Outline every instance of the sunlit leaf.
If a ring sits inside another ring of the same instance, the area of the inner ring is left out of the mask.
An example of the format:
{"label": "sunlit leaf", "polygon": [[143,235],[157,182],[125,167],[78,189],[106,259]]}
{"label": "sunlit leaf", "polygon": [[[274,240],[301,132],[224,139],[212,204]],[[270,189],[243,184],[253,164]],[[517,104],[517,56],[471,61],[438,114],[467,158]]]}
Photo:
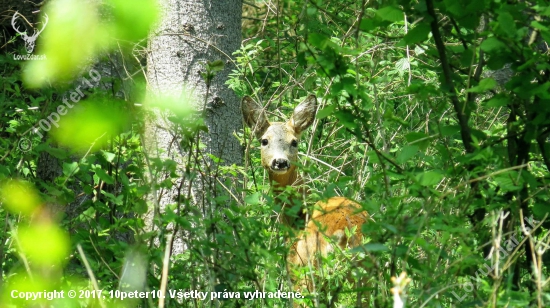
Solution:
{"label": "sunlit leaf", "polygon": [[422,186],[432,186],[437,184],[442,180],[444,176],[440,173],[435,171],[426,171],[428,172],[423,172],[417,175],[416,178]]}
{"label": "sunlit leaf", "polygon": [[38,192],[30,183],[19,180],[10,180],[1,184],[0,185],[0,200],[3,200],[2,203],[8,210],[16,214],[21,213],[25,215],[32,215],[41,202]]}
{"label": "sunlit leaf", "polygon": [[404,163],[406,162],[417,154],[419,150],[419,147],[414,145],[405,145],[401,150],[398,155],[396,159],[398,163]]}
{"label": "sunlit leaf", "polygon": [[47,59],[40,61],[28,61],[23,76],[25,81],[29,86],[38,87],[50,81],[61,81],[70,79],[82,70],[84,65],[88,64],[96,52],[108,45],[108,38],[105,24],[100,19],[96,7],[87,1],[56,0],[49,3],[44,9],[49,18],[47,26],[39,38],[37,54],[44,54]]}
{"label": "sunlit leaf", "polygon": [[490,37],[485,40],[484,40],[480,46],[482,50],[489,53],[504,49],[506,48],[506,45],[495,37]]}
{"label": "sunlit leaf", "polygon": [[78,163],[76,162],[72,162],[70,163],[63,163],[63,174],[66,176],[70,176],[74,174],[78,171]]}
{"label": "sunlit leaf", "polygon": [[80,103],[78,107],[72,110],[66,115],[62,117],[58,124],[58,128],[52,130],[52,136],[61,144],[78,151],[83,152],[90,150],[94,151],[101,148],[108,142],[110,137],[119,133],[128,121],[128,114],[110,102],[105,102],[90,101]]}
{"label": "sunlit leaf", "polygon": [[49,265],[49,266],[62,263],[69,253],[69,238],[67,233],[56,225],[49,223],[44,223],[40,224],[35,224],[28,226],[21,226],[18,231],[18,236],[22,251],[22,252],[33,264],[40,265]]}
{"label": "sunlit leaf", "polygon": [[318,111],[316,116],[318,119],[322,119],[332,114],[333,114],[334,111],[336,107],[335,105],[329,105],[324,108]]}
{"label": "sunlit leaf", "polygon": [[428,37],[428,36],[431,31],[430,25],[426,23],[420,23],[406,34],[405,36],[399,44],[406,45],[412,45],[421,42],[425,41]]}
{"label": "sunlit leaf", "polygon": [[381,243],[370,243],[351,249],[352,252],[365,252],[363,251],[372,252],[380,252],[389,251],[389,248],[385,245]]}
{"label": "sunlit leaf", "polygon": [[459,133],[460,131],[460,126],[456,125],[448,125],[444,126],[441,126],[440,129],[441,135],[444,137],[452,136]]}
{"label": "sunlit leaf", "polygon": [[492,97],[485,105],[488,107],[501,107],[506,106],[509,104],[510,100],[508,97]]}
{"label": "sunlit leaf", "polygon": [[394,22],[400,21],[404,20],[404,16],[403,12],[399,9],[395,7],[391,6],[389,6],[380,9],[376,11],[376,14],[382,19]]}
{"label": "sunlit leaf", "polygon": [[252,193],[254,194],[250,194],[245,197],[245,203],[251,205],[258,205],[260,202],[260,198],[261,194],[259,193]]}
{"label": "sunlit leaf", "polygon": [[499,24],[499,28],[508,36],[511,37],[515,37],[517,29],[516,30],[515,22],[513,17],[510,13],[506,12],[501,12],[498,17],[497,19]]}
{"label": "sunlit leaf", "polygon": [[478,85],[467,90],[467,92],[482,93],[495,88],[497,84],[495,80],[492,78],[485,78],[480,81]]}
{"label": "sunlit leaf", "polygon": [[142,0],[138,2],[123,0],[108,0],[108,2],[112,7],[112,14],[114,19],[112,24],[114,36],[119,39],[131,41],[137,41],[147,36],[150,28],[157,19],[159,10],[157,1],[151,0]]}
{"label": "sunlit leaf", "polygon": [[114,182],[114,181],[113,177],[107,174],[106,171],[100,168],[95,168],[94,171],[97,177],[101,180],[107,184],[113,184]]}

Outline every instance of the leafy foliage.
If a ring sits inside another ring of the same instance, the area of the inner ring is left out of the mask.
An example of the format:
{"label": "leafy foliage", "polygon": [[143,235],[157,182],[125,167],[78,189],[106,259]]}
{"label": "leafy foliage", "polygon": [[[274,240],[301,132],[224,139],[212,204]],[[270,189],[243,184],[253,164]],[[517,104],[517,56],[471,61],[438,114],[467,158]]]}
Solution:
{"label": "leafy foliage", "polygon": [[[371,242],[363,247],[363,263],[368,270],[370,293],[365,299],[370,306],[384,306],[390,295],[387,279],[403,270],[412,276],[409,300],[413,306],[466,305],[500,306],[507,302],[516,305],[547,305],[545,274],[532,271],[533,266],[545,268],[545,258],[536,260],[532,250],[548,237],[547,225],[532,222],[545,220],[547,209],[548,145],[546,114],[548,75],[547,29],[538,25],[540,21],[547,23],[548,4],[540,2],[503,3],[490,1],[428,1],[414,3],[405,1],[366,3],[346,1],[314,1],[281,5],[277,18],[264,17],[272,25],[259,28],[239,53],[242,68],[231,85],[238,89],[244,84],[253,85],[247,91],[270,100],[274,109],[288,107],[297,98],[313,91],[323,99],[317,124],[308,140],[306,155],[325,162],[309,168],[312,178],[310,185],[317,188],[320,195],[332,194],[333,189],[362,201],[365,209],[374,216],[374,222],[362,227]],[[526,234],[521,227],[522,221],[535,232]],[[512,237],[524,240],[507,246]],[[501,246],[510,249],[496,253]]]}
{"label": "leafy foliage", "polygon": [[[303,136],[301,168],[311,192],[304,204],[339,194],[358,201],[373,219],[362,227],[365,245],[328,256],[317,270],[305,267],[296,274],[314,278],[316,290],[295,302],[308,306],[347,306],[388,307],[392,301],[390,280],[404,270],[412,280],[403,298],[413,307],[512,306],[548,307],[548,236],[550,145],[549,69],[550,7],[546,1],[350,1],[259,1],[243,3],[243,47],[235,55],[236,66],[228,85],[240,95],[252,95],[269,107],[271,118],[284,118],[305,95],[315,93],[321,104],[313,128]],[[51,17],[52,25],[42,47],[56,66],[48,68],[32,63],[26,71],[12,56],[22,51],[22,41],[11,40],[0,58],[0,192],[2,289],[0,302],[20,307],[36,303],[10,297],[12,290],[41,291],[62,290],[103,291],[100,296],[50,302],[62,306],[159,306],[158,298],[111,301],[108,290],[159,291],[166,282],[165,290],[221,292],[216,306],[285,306],[290,300],[278,298],[244,299],[244,292],[293,290],[285,262],[291,231],[279,226],[272,217],[282,209],[274,207],[253,138],[246,133],[235,134],[247,148],[245,167],[223,165],[223,157],[204,157],[200,135],[206,131],[201,116],[179,101],[166,103],[176,116],[169,118],[182,151],[190,155],[183,169],[173,158],[150,159],[143,149],[143,112],[132,103],[141,100],[144,86],[141,63],[145,49],[142,39],[155,19],[151,2],[139,8],[126,1],[109,1],[105,8],[114,18],[96,29],[82,45],[78,29],[52,24],[68,18],[86,28],[99,23],[100,13]],[[81,87],[83,102],[59,123],[57,132],[51,117],[83,81],[68,83],[92,54],[126,40],[135,41],[120,49],[126,72],[101,77],[92,87]],[[200,174],[209,174],[209,210],[193,207],[191,192],[181,190],[181,180],[196,181]],[[178,190],[180,196],[163,211],[148,215],[162,189]],[[204,82],[209,85],[218,71],[230,67],[222,62],[205,63]],[[167,298],[165,306],[210,306],[210,301]],[[186,251],[167,260],[165,253],[176,239],[183,239]],[[58,48],[71,44],[77,57],[68,57]],[[212,162],[210,170],[200,170],[202,159]],[[47,119],[52,131],[39,127]],[[58,77],[64,84],[45,82]],[[162,281],[163,269],[168,271],[167,281]],[[223,298],[230,293],[241,298]],[[108,39],[112,34],[122,41]],[[290,189],[287,198],[296,196]]]}

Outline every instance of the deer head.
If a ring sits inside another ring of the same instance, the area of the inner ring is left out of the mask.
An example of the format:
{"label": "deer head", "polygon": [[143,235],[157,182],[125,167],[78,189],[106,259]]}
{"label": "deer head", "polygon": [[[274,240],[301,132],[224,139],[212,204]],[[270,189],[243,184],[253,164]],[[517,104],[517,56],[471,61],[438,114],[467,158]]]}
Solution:
{"label": "deer head", "polygon": [[[263,167],[268,170],[270,177],[275,176],[280,178],[295,173],[294,163],[298,160],[298,142],[302,132],[308,128],[313,122],[316,113],[317,105],[316,96],[310,95],[296,107],[290,119],[286,122],[276,122],[270,123],[263,108],[251,98],[247,96],[243,98],[242,106],[242,110],[246,124],[251,128],[256,138],[260,139],[261,145],[261,159]],[[287,183],[288,186],[293,183]]]}
{"label": "deer head", "polygon": [[48,22],[48,18],[47,14],[44,14],[45,18],[45,19],[42,25],[42,29],[38,31],[35,28],[32,36],[27,35],[27,31],[20,31],[16,24],[16,20],[22,15],[16,11],[12,18],[11,22],[12,26],[17,33],[19,33],[25,42],[25,46],[26,50],[28,53],[32,53],[34,49],[36,40],[39,35],[45,28]]}

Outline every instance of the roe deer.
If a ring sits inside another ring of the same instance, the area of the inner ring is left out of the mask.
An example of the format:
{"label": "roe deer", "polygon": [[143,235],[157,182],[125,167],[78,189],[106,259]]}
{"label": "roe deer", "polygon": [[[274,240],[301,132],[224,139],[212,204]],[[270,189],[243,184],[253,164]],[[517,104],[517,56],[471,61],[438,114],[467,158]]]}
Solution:
{"label": "roe deer", "polygon": [[[296,107],[289,121],[285,122],[269,122],[263,108],[250,97],[244,97],[242,103],[242,110],[246,124],[250,127],[255,137],[261,141],[261,158],[262,166],[268,171],[269,179],[273,186],[272,191],[276,194],[280,193],[286,186],[300,186],[302,182],[295,165],[298,159],[298,142],[302,132],[312,124],[315,117],[317,106],[316,96],[310,95]],[[291,267],[310,265],[317,267],[316,256],[318,254],[325,256],[334,250],[332,243],[336,243],[339,247],[343,249],[360,245],[362,240],[361,225],[366,222],[368,215],[355,201],[342,197],[332,197],[325,201],[320,201],[314,206],[314,210],[304,230],[298,230],[296,220],[285,212],[285,205],[282,206],[280,222],[298,231],[299,237],[294,240],[287,260]],[[305,286],[312,292],[311,284],[302,282],[294,286],[298,288]],[[351,229],[356,226],[355,233],[348,238],[344,229]],[[298,218],[305,218],[304,210],[300,210]],[[277,202],[283,203],[276,198]]]}

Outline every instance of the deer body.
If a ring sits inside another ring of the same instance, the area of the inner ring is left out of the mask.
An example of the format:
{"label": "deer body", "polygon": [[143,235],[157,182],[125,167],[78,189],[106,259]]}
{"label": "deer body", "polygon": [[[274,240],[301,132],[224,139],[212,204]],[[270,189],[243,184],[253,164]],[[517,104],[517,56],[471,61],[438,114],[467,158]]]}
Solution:
{"label": "deer body", "polygon": [[[274,186],[272,190],[276,193],[281,192],[287,186],[300,186],[302,182],[295,165],[298,159],[298,142],[302,132],[312,124],[315,117],[317,106],[316,97],[311,95],[296,107],[289,121],[270,123],[262,107],[249,97],[243,98],[242,109],[246,124],[250,127],[254,134],[261,141],[261,158],[262,166],[268,171],[269,179]],[[362,240],[361,225],[366,222],[368,216],[366,212],[362,210],[360,205],[349,199],[342,197],[332,197],[325,201],[320,201],[314,206],[314,210],[304,229],[298,229],[294,219],[284,213],[284,207],[279,221],[295,229],[299,237],[293,241],[287,262],[292,266],[304,266],[310,264],[317,267],[316,254],[325,256],[334,250],[333,243],[343,249],[360,245]],[[354,227],[357,227],[354,234],[348,237],[345,230],[350,230]],[[302,209],[298,214],[299,219],[306,217]],[[310,283],[299,283],[306,286],[312,292]],[[298,188],[303,192],[303,188]]]}

